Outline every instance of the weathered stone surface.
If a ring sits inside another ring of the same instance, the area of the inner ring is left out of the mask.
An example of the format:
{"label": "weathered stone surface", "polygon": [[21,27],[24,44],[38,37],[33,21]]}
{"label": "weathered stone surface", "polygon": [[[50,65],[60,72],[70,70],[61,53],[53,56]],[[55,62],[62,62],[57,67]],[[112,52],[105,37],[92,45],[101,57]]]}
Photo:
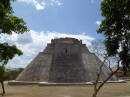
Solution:
{"label": "weathered stone surface", "polygon": [[52,58],[52,56],[48,54],[46,54],[42,52],[40,53],[36,56],[36,57],[25,69],[16,79],[16,81],[34,81],[35,82],[48,81],[50,67]]}
{"label": "weathered stone surface", "polygon": [[52,60],[52,64],[50,70],[49,82],[67,83],[73,83],[86,82],[85,76],[86,74],[85,68],[83,66],[81,53],[81,49],[80,45],[75,44],[71,43],[67,44],[69,43],[63,43],[59,44],[55,44],[54,53],[54,55]]}
{"label": "weathered stone surface", "polygon": [[[51,44],[48,44],[44,51],[40,53],[39,54],[27,67],[18,77],[16,80],[19,81],[38,81],[38,82],[42,81],[46,81],[50,83],[81,83],[93,81],[96,79],[96,73],[99,68],[100,64],[103,64],[102,63],[98,57],[94,54],[90,52],[89,51],[85,45],[84,43],[83,45],[81,39],[80,41],[76,39],[72,38],[62,38],[58,39],[55,39],[51,41]],[[107,66],[105,65],[102,69],[102,73],[100,79],[100,80],[104,80],[109,74],[111,72]],[[117,79],[114,75],[110,80],[114,81],[117,80]],[[99,64],[97,64],[98,62]]]}

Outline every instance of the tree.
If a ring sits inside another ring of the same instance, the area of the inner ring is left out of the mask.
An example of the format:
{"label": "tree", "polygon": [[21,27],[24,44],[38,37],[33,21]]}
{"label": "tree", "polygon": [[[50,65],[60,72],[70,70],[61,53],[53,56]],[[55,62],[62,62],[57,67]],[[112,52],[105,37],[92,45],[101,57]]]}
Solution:
{"label": "tree", "polygon": [[103,62],[103,64],[100,64],[100,67],[98,72],[97,73],[97,77],[94,83],[94,89],[93,96],[91,97],[96,97],[97,95],[97,94],[104,85],[112,76],[116,74],[119,69],[120,60],[117,60],[117,69],[115,71],[111,71],[111,72],[107,78],[101,82],[99,84],[101,72],[102,72],[102,67],[104,66],[106,59],[107,61],[109,57],[106,56]]}
{"label": "tree", "polygon": [[[13,2],[16,0],[0,0],[0,34],[6,34],[11,35],[13,32],[18,34],[21,33],[21,34],[25,32],[26,31],[28,31],[28,29],[25,22],[24,21],[24,20],[13,15],[13,13],[14,13],[12,8],[11,6],[11,2]],[[22,51],[18,49],[15,45],[11,45],[5,42],[3,43],[1,40],[0,43],[1,41],[0,46],[0,82],[2,86],[3,91],[2,95],[5,94],[4,86],[3,81],[3,76],[5,68],[4,65],[6,65],[10,59],[12,59],[16,54],[18,55],[22,55]]]}
{"label": "tree", "polygon": [[3,76],[5,72],[5,68],[3,64],[1,67],[0,65],[0,80],[3,91],[3,92],[2,96],[5,92],[3,81]]}
{"label": "tree", "polygon": [[101,7],[102,15],[104,18],[101,23],[99,29],[98,28],[97,32],[105,35],[105,45],[108,57],[109,56],[114,56],[118,55],[120,58],[123,68],[124,71],[127,71],[130,67],[130,0],[103,0],[101,4]]}
{"label": "tree", "polygon": [[[101,63],[97,62],[99,63],[95,63],[100,66],[98,70],[97,71],[97,76],[95,81],[93,82],[94,88],[93,96],[91,97],[96,97],[101,88],[102,88],[107,81],[111,79],[112,76],[116,73],[117,73],[118,69],[119,71],[120,60],[118,56],[116,57],[111,57],[106,54],[105,48],[102,40],[97,40],[99,41],[94,42],[96,41],[92,42],[92,46],[89,47],[91,48],[89,48],[91,52],[95,53],[99,58],[100,56],[100,60],[101,58],[103,62]],[[101,81],[100,78],[102,71],[102,67],[103,69],[104,65],[107,65],[108,66],[110,70],[110,74],[106,77],[107,78]],[[117,69],[114,71],[112,71],[110,66],[112,65],[117,65]]]}

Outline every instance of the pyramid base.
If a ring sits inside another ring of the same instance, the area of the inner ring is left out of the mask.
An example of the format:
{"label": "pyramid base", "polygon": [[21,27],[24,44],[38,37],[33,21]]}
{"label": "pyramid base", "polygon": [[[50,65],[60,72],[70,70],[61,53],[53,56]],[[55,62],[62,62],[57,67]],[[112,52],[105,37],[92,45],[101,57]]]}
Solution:
{"label": "pyramid base", "polygon": [[14,81],[8,81],[8,85],[12,86],[25,85],[38,85],[39,83],[40,82],[35,82],[23,81],[18,81],[12,80]]}
{"label": "pyramid base", "polygon": [[[8,85],[13,86],[26,85],[33,85],[46,86],[61,86],[74,85],[93,85],[93,82],[79,83],[55,83],[41,82],[36,82],[22,81],[18,81],[12,80],[14,81],[8,81]],[[126,83],[126,81],[124,80],[120,80],[116,81],[107,81],[107,83]],[[102,81],[99,81],[100,84]]]}

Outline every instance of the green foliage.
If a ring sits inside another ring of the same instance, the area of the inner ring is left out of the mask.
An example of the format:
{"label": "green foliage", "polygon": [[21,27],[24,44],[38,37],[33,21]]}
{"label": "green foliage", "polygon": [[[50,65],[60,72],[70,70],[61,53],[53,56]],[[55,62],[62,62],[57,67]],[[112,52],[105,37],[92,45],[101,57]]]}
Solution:
{"label": "green foliage", "polygon": [[17,17],[13,15],[13,11],[11,5],[11,1],[15,1],[13,0],[0,0],[0,26],[1,32],[0,33],[8,34],[12,34],[12,32],[19,33],[25,33],[23,32],[28,31],[27,26],[26,28],[26,24],[23,19]]}
{"label": "green foliage", "polygon": [[[13,11],[11,6],[11,2],[16,0],[0,0],[0,34],[7,34],[11,35],[13,31],[14,32],[19,34],[20,33],[25,33],[23,32],[28,31],[28,29],[25,22],[23,21],[24,20],[13,15]],[[0,63],[3,64],[7,64],[8,60],[13,58],[16,54],[18,55],[22,55],[22,52],[14,45],[12,45],[12,46],[7,43],[0,43]]]}
{"label": "green foliage", "polygon": [[18,49],[17,49],[15,45],[11,46],[8,45],[8,43],[0,43],[0,62],[4,63],[2,64],[7,64],[8,60],[13,58],[15,55],[15,54],[22,55],[22,52]]}
{"label": "green foliage", "polygon": [[96,31],[99,33],[101,33],[105,35],[105,45],[107,53],[110,56],[114,56],[118,55],[119,56],[123,66],[124,70],[125,70],[130,67],[130,0],[103,0],[101,4],[102,17],[103,15],[104,19],[104,21],[103,19],[99,29]]}

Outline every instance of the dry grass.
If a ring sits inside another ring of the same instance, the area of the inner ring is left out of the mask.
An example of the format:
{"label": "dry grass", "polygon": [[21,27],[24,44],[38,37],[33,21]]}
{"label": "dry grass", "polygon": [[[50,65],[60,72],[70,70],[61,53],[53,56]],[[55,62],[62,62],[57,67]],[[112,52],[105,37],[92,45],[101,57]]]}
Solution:
{"label": "dry grass", "polygon": [[[93,90],[93,86],[92,85],[86,86],[39,86],[35,85],[27,86],[9,86],[6,84],[5,83],[6,91],[6,95],[3,97],[92,97]],[[99,93],[98,97],[130,97],[130,81],[126,83],[113,83],[105,84],[105,85],[101,90]]]}

